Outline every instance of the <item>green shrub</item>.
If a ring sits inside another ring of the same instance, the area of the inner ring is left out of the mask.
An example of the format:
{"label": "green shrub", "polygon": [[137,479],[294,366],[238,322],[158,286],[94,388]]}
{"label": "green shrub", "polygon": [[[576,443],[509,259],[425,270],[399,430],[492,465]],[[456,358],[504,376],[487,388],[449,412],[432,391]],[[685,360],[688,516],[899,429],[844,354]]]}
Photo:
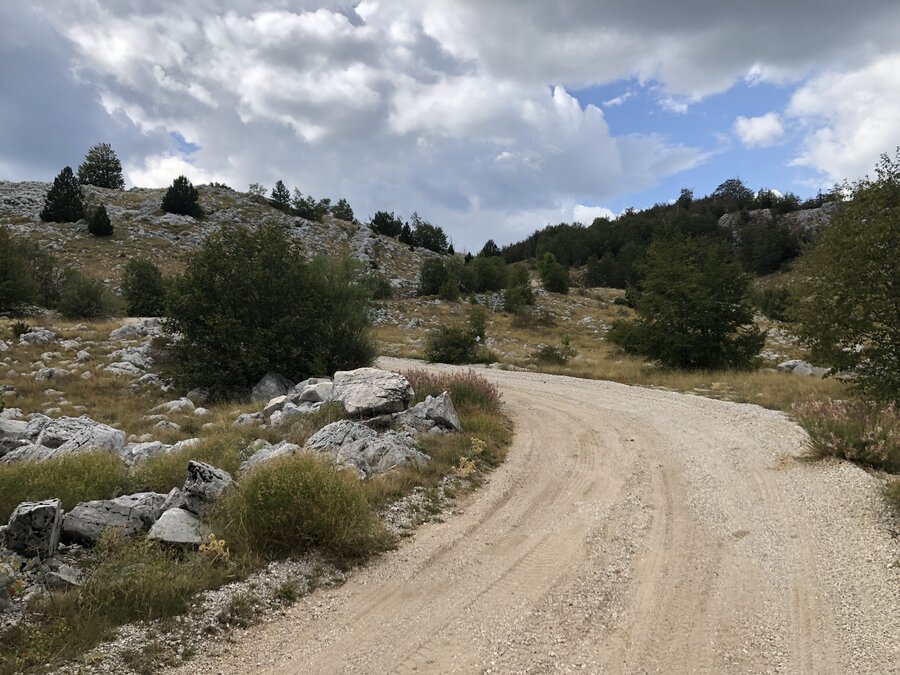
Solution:
{"label": "green shrub", "polygon": [[403,374],[414,388],[417,402],[422,401],[428,396],[439,396],[443,391],[448,391],[456,409],[460,415],[479,411],[492,414],[499,413],[501,396],[498,387],[472,370],[450,373],[435,373],[418,369],[403,372]]}
{"label": "green shrub", "polygon": [[452,326],[443,326],[429,333],[426,345],[425,353],[427,361],[454,364],[473,363],[477,361],[478,345],[476,338],[468,328]]}
{"label": "green shrub", "polygon": [[568,273],[564,266],[559,263],[553,253],[548,252],[543,255],[540,261],[538,267],[539,272],[544,289],[550,292],[564,294],[568,293],[570,285],[570,281]]}
{"label": "green shrub", "polygon": [[398,238],[403,228],[403,222],[392,212],[378,211],[370,218],[368,225],[376,233],[395,238]]}
{"label": "green shrub", "polygon": [[829,401],[807,402],[794,408],[794,414],[799,423],[809,434],[811,451],[818,456],[834,456],[893,472],[900,472],[900,413],[892,404],[885,407],[859,400],[843,401]]}
{"label": "green shrub", "polygon": [[114,230],[106,209],[105,205],[101,204],[93,211],[88,223],[88,229],[91,234],[95,236],[102,237],[111,236]]}
{"label": "green shrub", "polygon": [[885,495],[889,502],[899,509],[900,507],[900,479],[895,479],[888,482],[888,483],[885,487]]}
{"label": "green shrub", "polygon": [[168,189],[163,198],[161,206],[163,211],[174,214],[187,215],[197,218],[202,217],[203,213],[198,203],[199,195],[198,191],[186,177],[182,175],[176,178]]}
{"label": "green shrub", "polygon": [[477,305],[470,308],[466,313],[466,319],[471,333],[479,340],[483,340],[486,336],[488,313],[483,307]]}
{"label": "green shrub", "polygon": [[139,259],[132,259],[127,262],[123,275],[122,284],[122,291],[127,303],[128,316],[147,317],[160,316],[165,310],[166,285],[160,269],[150,261]]}
{"label": "green shrub", "polygon": [[38,285],[29,273],[27,261],[5,227],[0,227],[0,311],[9,311],[36,301],[39,296],[39,289]]}
{"label": "green shrub", "polygon": [[339,469],[326,459],[307,455],[298,455],[275,459],[256,468],[243,478],[239,487],[224,498],[217,507],[216,516],[219,531],[234,549],[255,553],[267,557],[281,557],[318,548],[342,561],[363,559],[390,547],[393,542],[367,501],[359,480],[354,473]]}
{"label": "green shrub", "polygon": [[790,293],[787,287],[768,287],[760,290],[753,294],[755,306],[768,318],[780,321],[785,321],[789,318],[787,315],[790,303]]}
{"label": "green shrub", "polygon": [[54,307],[59,301],[64,283],[65,271],[60,265],[56,257],[42,247],[38,242],[29,240],[21,240],[16,243],[18,249],[25,261],[26,268],[31,277],[39,286],[39,296],[37,301],[45,307]]}
{"label": "green shrub", "polygon": [[457,302],[460,298],[461,295],[459,286],[456,280],[451,278],[444,282],[441,286],[438,293],[438,297],[443,300],[451,302]]}
{"label": "green shrub", "polygon": [[183,337],[171,347],[171,379],[186,390],[197,386],[209,388],[214,397],[227,397],[254,384],[268,371],[278,372],[295,381],[370,364],[374,352],[369,332],[367,291],[361,283],[359,267],[347,262],[321,261],[308,264],[296,241],[279,225],[263,225],[252,231],[240,226],[226,226],[209,237],[201,248],[189,256],[185,273],[171,284],[165,321],[168,330]]}
{"label": "green shrub", "polygon": [[26,322],[17,320],[10,324],[10,333],[14,340],[18,340],[21,336],[31,330],[32,326]]}
{"label": "green shrub", "polygon": [[75,319],[98,319],[113,316],[117,311],[115,300],[103,282],[85,276],[75,270],[69,269],[65,274],[62,292],[57,307],[64,317]]}
{"label": "green shrub", "polygon": [[394,288],[388,279],[383,275],[376,272],[371,271],[363,277],[363,285],[368,289],[370,296],[373,300],[387,300],[393,298],[395,293]]}
{"label": "green shrub", "polygon": [[38,463],[13,463],[0,465],[0,522],[5,523],[14,509],[20,502],[57,498],[62,500],[64,509],[70,509],[81,501],[115,498],[126,482],[127,473],[122,462],[118,457],[108,453],[97,452],[64,456]]}
{"label": "green shrub", "polygon": [[420,270],[419,283],[417,292],[419,296],[434,295],[438,295],[443,287],[450,278],[449,272],[443,261],[439,258],[430,258],[425,261]]}
{"label": "green shrub", "polygon": [[340,198],[336,204],[331,209],[331,214],[334,218],[348,222],[355,222],[355,215],[348,201],[344,198]]}
{"label": "green shrub", "polygon": [[560,345],[543,345],[534,353],[533,358],[540,363],[555,365],[566,365],[576,354],[575,350],[571,347],[569,335],[564,335]]}
{"label": "green shrub", "polygon": [[53,184],[46,196],[44,206],[40,214],[41,220],[47,222],[74,222],[80,220],[83,216],[84,211],[83,194],[81,188],[70,167],[66,166],[54,180]]}

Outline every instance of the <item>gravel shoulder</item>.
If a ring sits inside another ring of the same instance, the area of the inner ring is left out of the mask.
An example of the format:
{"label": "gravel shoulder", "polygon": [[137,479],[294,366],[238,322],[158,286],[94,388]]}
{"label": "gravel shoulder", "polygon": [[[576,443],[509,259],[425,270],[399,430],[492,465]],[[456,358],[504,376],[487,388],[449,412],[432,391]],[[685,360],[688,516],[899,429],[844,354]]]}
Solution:
{"label": "gravel shoulder", "polygon": [[[803,432],[781,414],[752,406],[612,383],[530,373],[483,370],[499,387],[518,431],[506,463],[445,522],[425,525],[399,548],[353,574],[345,585],[309,595],[279,619],[250,629],[183,666],[184,673],[456,672],[655,672],[900,673],[900,523],[881,500],[878,479],[853,465],[837,461],[809,462],[803,459]],[[420,363],[383,358],[381,365],[392,369],[423,367]]]}

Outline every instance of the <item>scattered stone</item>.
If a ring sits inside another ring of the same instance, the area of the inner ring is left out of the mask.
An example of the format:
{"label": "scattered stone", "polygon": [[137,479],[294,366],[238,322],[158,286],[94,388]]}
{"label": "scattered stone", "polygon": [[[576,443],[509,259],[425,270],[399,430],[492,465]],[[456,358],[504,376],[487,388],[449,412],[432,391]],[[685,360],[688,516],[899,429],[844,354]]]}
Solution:
{"label": "scattered stone", "polygon": [[184,397],[179,399],[171,401],[158,405],[150,410],[151,413],[157,413],[161,412],[166,413],[192,413],[195,409],[194,403],[188,398]]}
{"label": "scattered stone", "polygon": [[332,399],[341,402],[347,414],[372,417],[380,414],[400,412],[406,409],[414,394],[411,384],[402,375],[374,368],[361,368],[351,371],[338,371],[335,375]]}
{"label": "scattered stone", "polygon": [[69,565],[53,560],[45,564],[46,569],[43,575],[44,580],[50,588],[61,590],[76,588],[82,586],[82,576],[79,570]]}
{"label": "scattered stone", "polygon": [[56,338],[55,334],[51,331],[44,328],[36,327],[21,335],[20,334],[19,341],[23,344],[49,344],[55,342]]}
{"label": "scattered stone", "polygon": [[91,360],[92,356],[87,350],[79,350],[76,355],[76,360],[80,362],[85,362]]}
{"label": "scattered stone", "polygon": [[781,362],[776,367],[778,371],[798,375],[802,375],[818,377],[823,377],[830,372],[831,368],[816,367],[805,361],[797,359]]}
{"label": "scattered stone", "polygon": [[427,396],[425,400],[397,415],[395,419],[398,426],[421,432],[430,432],[434,429],[449,431],[462,432],[462,427],[448,392],[444,391],[439,397]]}
{"label": "scattered stone", "polygon": [[258,412],[253,413],[242,413],[233,423],[234,426],[252,426],[260,424],[264,419],[262,414]]}
{"label": "scattered stone", "polygon": [[35,502],[23,502],[16,507],[11,515],[5,531],[5,544],[8,549],[28,557],[38,556],[44,558],[54,555],[59,542],[62,520],[61,500],[57,499]]}
{"label": "scattered stone", "polygon": [[187,470],[187,478],[182,488],[180,497],[177,501],[177,507],[182,508],[201,516],[207,514],[218,499],[235,484],[228,472],[205,463],[190,459]]}
{"label": "scattered stone", "polygon": [[162,335],[162,328],[158,318],[147,318],[133,323],[129,323],[112,331],[108,337],[112,340],[124,340],[137,339]]}
{"label": "scattered stone", "polygon": [[246,460],[240,466],[239,471],[243,473],[271,460],[283,456],[295,454],[301,451],[301,447],[295,444],[283,440],[282,442],[274,446],[266,442],[261,446]]}
{"label": "scattered stone", "polygon": [[51,367],[46,368],[42,368],[38,370],[34,377],[35,381],[47,381],[53,379],[59,379],[71,375],[71,372],[63,368]]}

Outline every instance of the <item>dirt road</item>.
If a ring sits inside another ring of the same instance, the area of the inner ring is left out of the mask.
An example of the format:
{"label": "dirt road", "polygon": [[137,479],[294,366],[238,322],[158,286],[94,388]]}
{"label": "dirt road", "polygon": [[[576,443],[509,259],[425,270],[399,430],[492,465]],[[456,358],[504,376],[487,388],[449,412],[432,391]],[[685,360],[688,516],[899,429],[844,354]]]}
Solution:
{"label": "dirt road", "polygon": [[[675,393],[536,374],[485,370],[484,374],[499,384],[518,433],[506,463],[444,523],[424,526],[409,542],[354,575],[344,587],[311,595],[293,608],[285,618],[254,628],[212,657],[189,663],[184,672],[265,673],[397,672],[822,673],[900,673],[900,539],[879,495],[876,479],[846,463],[802,461],[802,432],[777,412]],[[398,370],[410,364],[386,359],[382,365]]]}

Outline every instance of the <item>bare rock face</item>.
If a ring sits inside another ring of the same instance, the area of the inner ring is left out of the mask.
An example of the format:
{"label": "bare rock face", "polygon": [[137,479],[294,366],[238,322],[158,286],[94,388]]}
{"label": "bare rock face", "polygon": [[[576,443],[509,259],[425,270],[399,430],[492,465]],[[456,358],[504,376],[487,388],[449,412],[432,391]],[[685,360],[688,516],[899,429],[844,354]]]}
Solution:
{"label": "bare rock face", "polygon": [[301,450],[300,446],[286,441],[282,441],[276,445],[272,445],[268,443],[262,445],[246,460],[240,466],[240,472],[244,473],[276,458],[295,454]]}
{"label": "bare rock face", "polygon": [[6,547],[11,550],[24,556],[46,558],[54,555],[59,543],[62,521],[61,503],[59,498],[36,502],[24,502],[18,505],[11,515],[5,531]]}
{"label": "bare rock face", "polygon": [[373,417],[381,414],[401,412],[406,409],[414,395],[411,385],[404,377],[396,373],[373,368],[362,368],[351,371],[338,371],[335,375],[331,399],[342,403],[346,412],[351,415]]}
{"label": "bare rock face", "polygon": [[201,522],[197,515],[184,509],[176,507],[165,511],[151,528],[148,535],[149,539],[171,544],[187,546],[198,546],[207,540],[211,531],[208,526]]}
{"label": "bare rock face", "polygon": [[410,463],[428,462],[430,458],[417,449],[415,439],[411,434],[392,431],[381,434],[363,424],[349,420],[342,420],[323,427],[308,440],[303,449],[332,456],[338,464],[355,469],[360,478],[376,475]]}

